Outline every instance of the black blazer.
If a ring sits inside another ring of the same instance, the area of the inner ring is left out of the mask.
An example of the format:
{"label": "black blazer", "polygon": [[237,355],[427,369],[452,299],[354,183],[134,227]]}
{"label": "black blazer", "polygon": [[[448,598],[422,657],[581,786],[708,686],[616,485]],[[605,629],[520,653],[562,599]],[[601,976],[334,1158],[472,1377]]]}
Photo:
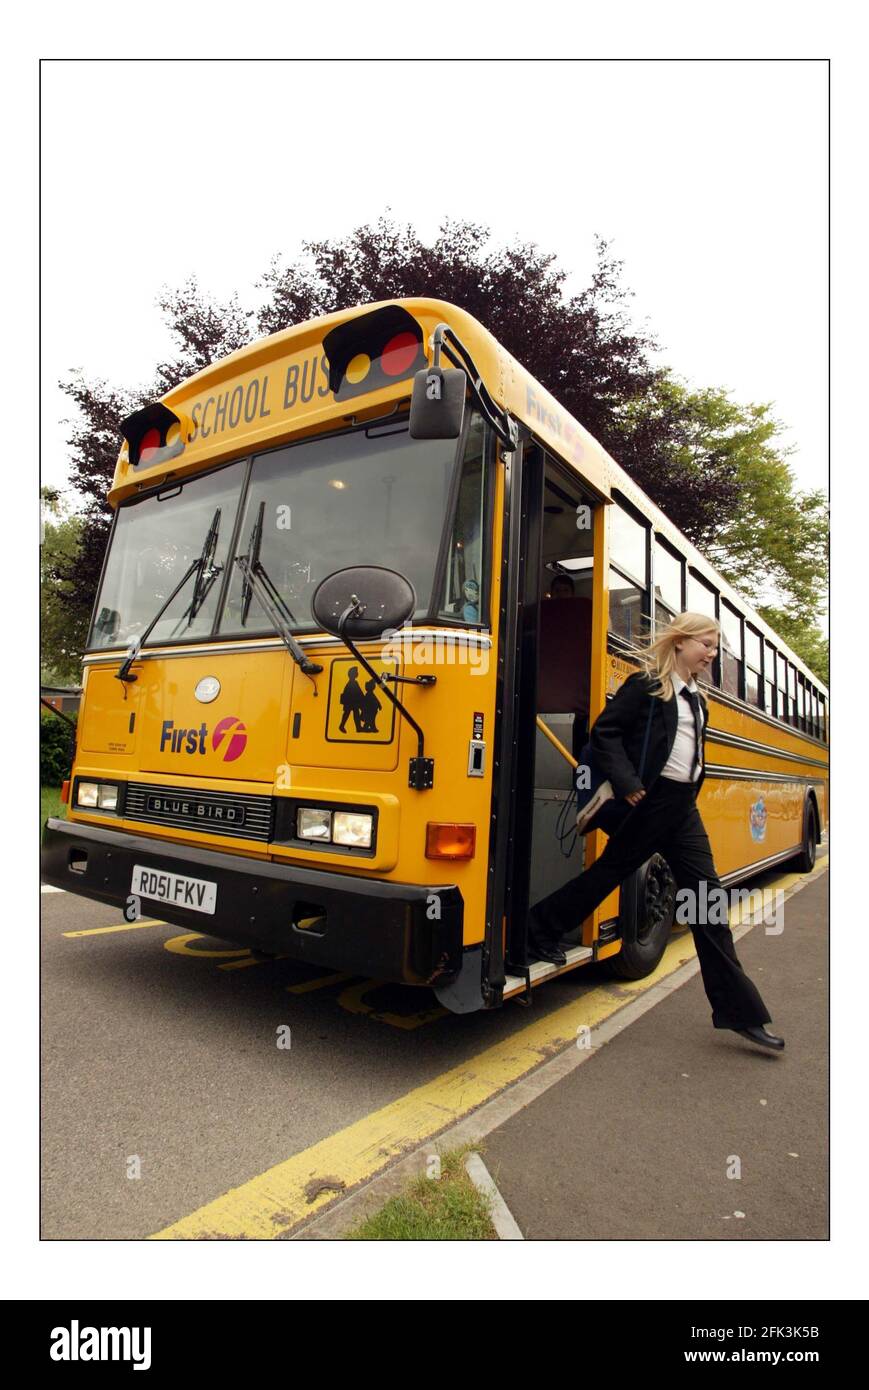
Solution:
{"label": "black blazer", "polygon": [[[597,764],[611,783],[615,797],[623,797],[644,788],[648,790],[659,776],[669,757],[676,737],[678,718],[677,696],[665,701],[648,693],[652,680],[643,672],[634,672],[621,686],[597,718],[590,733],[590,742]],[[704,715],[702,767],[697,786],[699,791],[705,778],[706,757],[705,750],[708,721],[708,704],[700,690],[700,700]],[[638,774],[651,700],[653,709],[643,780]]]}

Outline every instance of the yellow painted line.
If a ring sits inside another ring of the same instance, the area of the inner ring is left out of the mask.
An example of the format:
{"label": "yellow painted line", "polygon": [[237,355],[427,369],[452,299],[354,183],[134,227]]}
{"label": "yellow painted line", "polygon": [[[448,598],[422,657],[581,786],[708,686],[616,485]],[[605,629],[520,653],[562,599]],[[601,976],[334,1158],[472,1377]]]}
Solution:
{"label": "yellow painted line", "polygon": [[[229,961],[219,964],[217,968],[224,971],[238,970],[271,963],[273,961],[288,959],[284,955],[278,955],[259,958],[250,953],[248,957]],[[195,951],[189,953],[193,955],[204,953]]]}
{"label": "yellow painted line", "polygon": [[229,958],[250,957],[249,948],[237,946],[236,947],[195,949],[190,944],[195,941],[206,939],[206,934],[199,932],[189,932],[163,942],[164,949],[172,953],[191,957],[197,959]]}
{"label": "yellow painted line", "polygon": [[[336,1182],[348,1189],[376,1174],[396,1157],[420,1145],[502,1091],[577,1038],[579,1027],[593,1028],[679,968],[696,953],[688,928],[670,942],[655,972],[639,981],[615,980],[595,989],[376,1111],[236,1187],[149,1237],[157,1240],[220,1238],[271,1239],[293,1229],[304,1219],[334,1199]],[[327,1176],[334,1186],[309,1202],[305,1190]],[[766,886],[771,890],[817,876],[817,869],[810,875],[788,875]]]}
{"label": "yellow painted line", "polygon": [[286,987],[287,992],[299,995],[326,987],[347,980],[355,978],[351,973],[337,971],[328,975],[319,977]]}
{"label": "yellow painted line", "polygon": [[[348,1188],[374,1175],[394,1158],[425,1141],[495,1095],[546,1059],[553,1051],[575,1039],[579,1025],[594,1026],[622,1007],[638,991],[632,982],[620,982],[614,991],[594,990],[554,1014],[535,1023],[422,1086],[228,1192],[153,1235],[151,1239],[243,1238],[268,1240],[288,1230],[335,1198],[333,1189],[308,1202],[306,1186],[328,1175]],[[685,943],[673,943],[671,962],[643,982],[645,987],[681,966]]]}
{"label": "yellow painted line", "polygon": [[372,1019],[400,1029],[411,1030],[435,1021],[448,1015],[449,1011],[442,1006],[437,1006],[408,1015],[401,1015],[393,1012],[377,1010],[367,1002],[366,996],[375,989],[383,987],[386,982],[371,979],[367,979],[347,987],[338,998],[338,1004],[349,1012],[366,1015]]}
{"label": "yellow painted line", "polygon": [[125,922],[120,924],[104,927],[71,931],[62,933],[63,937],[72,938],[86,937],[95,935],[116,933],[160,925],[165,926],[169,924],[156,920],[147,920],[129,923]]}

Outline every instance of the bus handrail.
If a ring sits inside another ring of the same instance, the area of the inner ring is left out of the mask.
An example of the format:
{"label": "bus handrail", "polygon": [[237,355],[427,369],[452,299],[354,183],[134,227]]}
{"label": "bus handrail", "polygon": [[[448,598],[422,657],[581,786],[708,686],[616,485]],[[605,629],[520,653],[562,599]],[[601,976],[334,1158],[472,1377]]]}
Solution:
{"label": "bus handrail", "polygon": [[574,770],[578,765],[578,761],[573,757],[545,723],[538,714],[536,717],[536,723],[538,728],[547,738],[561,755],[571,766]]}

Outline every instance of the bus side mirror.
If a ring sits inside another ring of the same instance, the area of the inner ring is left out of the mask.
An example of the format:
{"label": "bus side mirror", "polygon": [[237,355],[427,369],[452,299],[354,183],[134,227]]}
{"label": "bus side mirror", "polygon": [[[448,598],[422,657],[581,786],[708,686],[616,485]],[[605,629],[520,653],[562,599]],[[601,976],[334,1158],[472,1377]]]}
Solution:
{"label": "bus side mirror", "polygon": [[463,370],[429,366],[414,375],[409,421],[409,435],[415,439],[457,439],[461,432],[464,414],[467,377]]}
{"label": "bus side mirror", "polygon": [[320,582],[311,598],[312,616],[321,629],[343,639],[348,636],[351,641],[379,638],[387,631],[400,628],[415,611],[417,600],[413,585],[400,573],[379,566],[355,566],[337,571]]}

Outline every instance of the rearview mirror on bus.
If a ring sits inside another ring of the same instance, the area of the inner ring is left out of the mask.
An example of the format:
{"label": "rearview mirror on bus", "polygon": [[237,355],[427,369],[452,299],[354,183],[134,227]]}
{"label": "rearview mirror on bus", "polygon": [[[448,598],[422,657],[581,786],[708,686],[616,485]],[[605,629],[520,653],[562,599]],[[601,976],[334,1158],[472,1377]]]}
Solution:
{"label": "rearview mirror on bus", "polygon": [[458,439],[462,428],[467,380],[464,370],[429,366],[414,375],[409,422],[409,433],[413,439]]}
{"label": "rearview mirror on bus", "polygon": [[[342,569],[323,579],[312,596],[311,607],[314,620],[327,633],[354,641],[380,637],[387,631],[401,627],[414,612],[417,602],[414,586],[400,573],[379,566],[356,566]],[[343,626],[341,620],[346,613]]]}

